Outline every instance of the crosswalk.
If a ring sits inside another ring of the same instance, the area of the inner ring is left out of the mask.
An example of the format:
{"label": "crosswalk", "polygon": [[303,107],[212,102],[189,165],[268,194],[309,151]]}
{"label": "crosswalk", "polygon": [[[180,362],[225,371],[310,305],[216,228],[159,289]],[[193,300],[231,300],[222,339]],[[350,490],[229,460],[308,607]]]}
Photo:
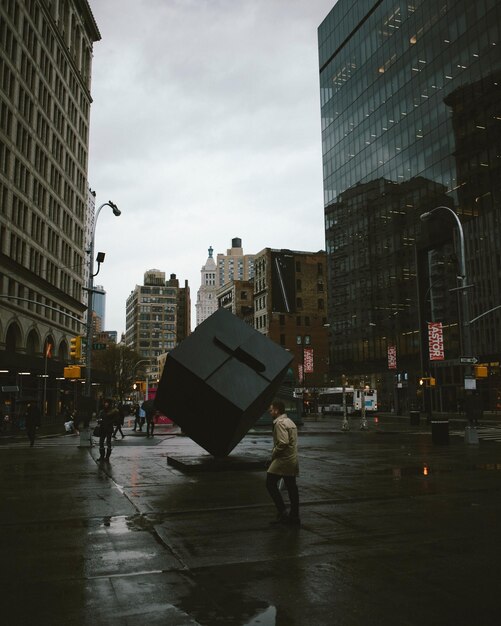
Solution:
{"label": "crosswalk", "polygon": [[[80,435],[63,434],[61,435],[36,437],[34,447],[37,448],[76,448],[80,447]],[[119,438],[112,441],[112,446],[124,447],[137,446],[155,446],[171,438],[169,436],[148,438],[146,436]],[[0,438],[0,451],[8,449],[21,449],[30,447],[29,442],[26,436],[19,435],[15,437]],[[98,446],[98,438],[93,437],[93,445]]]}
{"label": "crosswalk", "polygon": [[[478,426],[476,429],[478,436],[479,441],[491,441],[501,443],[501,425]],[[462,430],[457,432],[460,436],[464,437],[466,431]]]}
{"label": "crosswalk", "polygon": [[[62,436],[39,437],[35,439],[34,447],[39,448],[45,448],[78,447],[80,443],[80,437],[73,435],[60,435]],[[12,439],[8,439],[4,441],[0,441],[0,449],[30,448],[28,438],[19,437]]]}

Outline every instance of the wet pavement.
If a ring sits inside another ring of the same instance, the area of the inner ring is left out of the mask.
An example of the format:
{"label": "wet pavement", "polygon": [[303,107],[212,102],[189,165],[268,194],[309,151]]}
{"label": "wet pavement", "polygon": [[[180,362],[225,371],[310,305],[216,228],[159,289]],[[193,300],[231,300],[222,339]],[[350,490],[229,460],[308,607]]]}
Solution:
{"label": "wet pavement", "polygon": [[300,429],[300,487],[302,528],[269,526],[275,514],[264,485],[264,466],[272,444],[269,429],[249,433],[229,457],[253,459],[248,466],[230,462],[210,471],[186,471],[169,463],[169,457],[197,460],[206,453],[176,428],[159,427],[153,439],[125,428],[126,438],[115,441],[110,465],[97,464],[98,448],[80,448],[78,436],[64,435],[39,437],[31,449],[23,437],[0,438],[0,467],[2,490],[0,509],[2,624],[194,625],[271,626],[335,625],[342,626],[490,625],[499,623],[499,564],[501,556],[501,423],[493,421],[482,427],[494,437],[480,439],[479,445],[465,445],[462,425],[451,423],[449,445],[433,444],[429,425],[410,426],[407,420],[387,416],[369,420],[369,431],[360,431],[355,419],[349,432],[341,432],[339,417],[306,422]]}

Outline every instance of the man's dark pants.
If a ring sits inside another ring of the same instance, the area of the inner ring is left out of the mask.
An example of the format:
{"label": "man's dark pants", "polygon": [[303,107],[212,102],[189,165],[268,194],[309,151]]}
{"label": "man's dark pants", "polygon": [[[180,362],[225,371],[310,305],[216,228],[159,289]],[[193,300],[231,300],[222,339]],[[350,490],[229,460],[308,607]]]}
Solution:
{"label": "man's dark pants", "polygon": [[294,519],[299,518],[299,494],[295,476],[282,476],[277,474],[267,473],[266,486],[269,493],[280,515],[286,511],[286,507],[278,486],[279,479],[283,478],[289,496],[290,506],[290,517]]}

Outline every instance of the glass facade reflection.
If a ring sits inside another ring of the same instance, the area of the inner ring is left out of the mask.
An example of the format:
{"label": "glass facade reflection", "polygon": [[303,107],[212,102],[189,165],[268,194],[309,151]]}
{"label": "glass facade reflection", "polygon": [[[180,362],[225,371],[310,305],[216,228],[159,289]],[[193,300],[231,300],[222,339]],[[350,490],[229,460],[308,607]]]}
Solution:
{"label": "glass facade reflection", "polygon": [[[326,243],[329,277],[329,320],[332,338],[332,361],[334,380],[342,373],[378,387],[384,408],[407,409],[420,402],[418,377],[431,373],[439,383],[432,395],[435,408],[454,411],[460,401],[462,340],[457,292],[448,291],[456,286],[458,267],[454,241],[458,230],[448,211],[437,212],[431,221],[423,223],[418,216],[439,206],[448,206],[459,215],[464,228],[469,282],[475,284],[469,293],[471,320],[501,303],[500,183],[501,135],[501,1],[417,0],[408,3],[394,0],[339,0],[318,29]],[[496,408],[501,352],[501,308],[482,317],[470,325],[474,354],[489,365],[489,380],[480,383],[482,393],[490,408]],[[427,320],[443,322],[445,361],[436,365],[429,362],[425,329]],[[388,370],[388,346],[397,346],[397,368]]]}

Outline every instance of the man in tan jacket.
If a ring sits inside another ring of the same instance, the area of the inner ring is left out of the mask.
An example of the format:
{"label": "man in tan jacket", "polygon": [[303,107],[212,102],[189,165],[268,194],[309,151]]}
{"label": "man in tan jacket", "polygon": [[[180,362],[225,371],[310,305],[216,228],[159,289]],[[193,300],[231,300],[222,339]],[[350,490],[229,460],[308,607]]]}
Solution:
{"label": "man in tan jacket", "polygon": [[[299,496],[296,481],[299,471],[297,449],[297,428],[293,421],[286,416],[284,403],[279,400],[274,400],[269,407],[269,411],[273,419],[273,448],[271,458],[271,463],[268,467],[266,485],[269,493],[277,509],[277,518],[273,523],[300,526],[299,509]],[[288,492],[290,504],[290,512],[288,515],[278,484],[282,477]]]}

